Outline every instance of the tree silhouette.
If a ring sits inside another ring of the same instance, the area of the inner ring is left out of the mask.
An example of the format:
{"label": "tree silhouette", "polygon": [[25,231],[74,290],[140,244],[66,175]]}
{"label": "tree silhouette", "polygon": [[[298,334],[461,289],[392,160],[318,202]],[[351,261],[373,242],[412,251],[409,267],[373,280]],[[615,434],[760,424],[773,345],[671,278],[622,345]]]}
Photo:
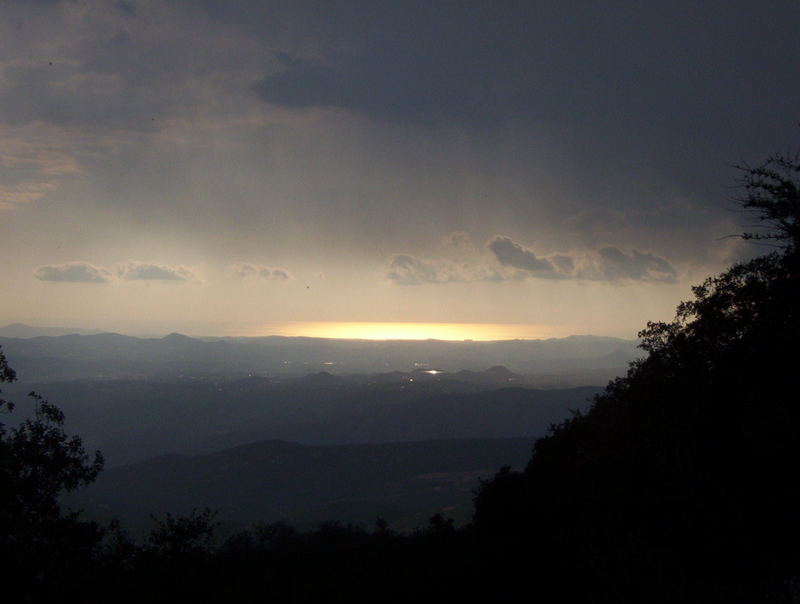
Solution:
{"label": "tree silhouette", "polygon": [[214,522],[216,512],[206,508],[200,511],[194,510],[187,516],[174,516],[168,512],[164,520],[154,518],[156,525],[151,531],[147,541],[148,549],[161,556],[176,557],[198,557],[209,554],[213,548],[213,533],[218,524]]}
{"label": "tree silhouette", "polygon": [[[103,458],[98,451],[91,460],[86,453],[79,437],[67,435],[63,430],[64,416],[60,409],[31,391],[35,415],[12,427],[0,422],[0,539],[0,564],[15,580],[12,587],[25,593],[28,599],[58,585],[58,578],[70,573],[79,565],[87,563],[94,547],[102,536],[102,531],[96,524],[79,521],[77,512],[64,512],[59,504],[60,495],[91,483],[103,466]],[[12,383],[17,378],[0,349],[0,383]],[[9,414],[14,408],[14,403],[0,399],[0,410]]]}
{"label": "tree silhouette", "polygon": [[587,411],[563,422],[536,443],[530,462],[523,473],[503,472],[482,487],[476,497],[475,524],[487,547],[514,552],[556,578],[583,577],[566,585],[588,601],[752,601],[767,588],[791,579],[800,568],[798,552],[800,491],[794,478],[800,458],[800,408],[796,382],[797,347],[800,336],[800,232],[800,161],[777,155],[758,168],[743,169],[741,205],[759,220],[758,230],[744,234],[744,239],[772,241],[779,248],[770,254],[741,263],[693,288],[694,298],[679,305],[673,322],[651,323],[639,334],[647,357],[632,363],[627,375],[612,382]]}
{"label": "tree silhouette", "polygon": [[741,200],[743,208],[754,216],[759,222],[760,231],[743,233],[744,239],[767,240],[771,239],[781,242],[789,252],[796,249],[800,236],[800,182],[797,177],[800,172],[800,156],[775,155],[767,160],[763,165],[755,168],[741,167],[744,176],[739,184],[745,191],[745,197]]}

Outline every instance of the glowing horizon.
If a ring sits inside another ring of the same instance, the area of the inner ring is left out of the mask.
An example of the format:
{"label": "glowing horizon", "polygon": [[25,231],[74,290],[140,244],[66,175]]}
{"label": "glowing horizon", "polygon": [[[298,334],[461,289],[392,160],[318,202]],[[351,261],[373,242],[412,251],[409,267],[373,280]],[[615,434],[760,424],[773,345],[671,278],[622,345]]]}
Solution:
{"label": "glowing horizon", "polygon": [[559,326],[528,324],[478,323],[392,322],[368,322],[298,321],[279,324],[272,323],[249,327],[245,333],[240,332],[236,335],[254,337],[270,335],[340,339],[386,340],[425,340],[430,339],[456,341],[472,340],[479,341],[526,339],[541,339],[555,337],[564,337],[574,333]]}
{"label": "glowing horizon", "polygon": [[[0,77],[0,284],[0,325],[64,326],[153,337],[174,332],[209,338],[275,335],[371,339],[508,340],[589,334],[633,339],[651,321],[670,321],[692,286],[761,251],[731,234],[749,229],[746,217],[732,212],[725,188],[742,176],[731,164],[756,165],[790,143],[800,85],[780,61],[764,61],[762,56],[796,57],[798,8],[789,1],[761,11],[742,1],[723,11],[712,3],[699,3],[695,28],[679,12],[628,1],[623,20],[604,13],[592,21],[593,36],[583,36],[587,12],[576,3],[481,3],[445,10],[432,1],[405,11],[402,3],[293,2],[265,11],[261,3],[127,2],[110,11],[107,2],[0,2],[0,30],[5,34]],[[741,41],[753,9],[759,18],[758,53]],[[748,81],[781,82],[771,87],[742,87]]]}

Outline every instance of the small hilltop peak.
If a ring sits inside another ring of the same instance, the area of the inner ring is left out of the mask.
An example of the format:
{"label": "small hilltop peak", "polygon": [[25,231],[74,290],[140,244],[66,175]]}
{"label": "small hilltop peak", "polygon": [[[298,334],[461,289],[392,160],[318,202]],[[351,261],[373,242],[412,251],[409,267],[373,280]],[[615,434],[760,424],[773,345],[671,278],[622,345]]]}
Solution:
{"label": "small hilltop peak", "polygon": [[166,342],[185,342],[194,340],[190,337],[176,332],[173,332],[160,339]]}
{"label": "small hilltop peak", "polygon": [[494,378],[499,379],[512,379],[518,376],[506,367],[502,365],[496,365],[482,372],[485,376]]}

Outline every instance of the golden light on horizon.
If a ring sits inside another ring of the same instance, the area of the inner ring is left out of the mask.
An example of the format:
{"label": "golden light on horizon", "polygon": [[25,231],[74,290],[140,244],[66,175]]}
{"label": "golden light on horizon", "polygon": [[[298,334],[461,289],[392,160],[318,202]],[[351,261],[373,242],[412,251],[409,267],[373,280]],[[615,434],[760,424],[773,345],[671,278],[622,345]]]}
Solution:
{"label": "golden light on horizon", "polygon": [[486,341],[520,339],[539,339],[569,335],[562,327],[527,324],[391,322],[333,322],[312,321],[308,322],[289,322],[278,325],[274,324],[264,324],[253,329],[249,335],[258,336],[273,335],[311,337],[338,339],[390,340],[422,340],[431,339],[457,341],[470,340]]}

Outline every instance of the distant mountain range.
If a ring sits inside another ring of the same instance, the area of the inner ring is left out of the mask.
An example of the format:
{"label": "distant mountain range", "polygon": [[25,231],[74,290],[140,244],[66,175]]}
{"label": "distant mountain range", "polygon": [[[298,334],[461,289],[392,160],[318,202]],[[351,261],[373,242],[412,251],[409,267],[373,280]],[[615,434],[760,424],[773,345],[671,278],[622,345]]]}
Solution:
{"label": "distant mountain range", "polygon": [[15,338],[54,337],[74,334],[81,335],[95,335],[105,332],[98,330],[93,330],[78,328],[44,327],[35,327],[20,323],[15,323],[0,327],[0,337]]}
{"label": "distant mountain range", "polygon": [[3,393],[20,405],[10,420],[25,414],[24,394],[35,389],[66,412],[68,432],[81,434],[88,448],[102,450],[112,466],[166,453],[203,454],[249,442],[274,439],[313,444],[335,444],[409,441],[422,439],[541,436],[551,424],[568,416],[571,409],[583,408],[600,387],[541,390],[529,388],[523,378],[500,366],[481,372],[434,373],[430,370],[337,376],[324,372],[297,378],[232,377],[76,380],[35,384],[10,384]]}
{"label": "distant mountain range", "polygon": [[423,525],[435,512],[466,522],[472,509],[472,496],[480,478],[489,478],[505,464],[521,470],[530,456],[534,438],[509,439],[462,439],[336,446],[308,446],[280,441],[259,442],[200,456],[167,455],[104,471],[89,489],[67,499],[70,505],[82,508],[95,518],[119,517],[127,527],[145,529],[150,523],[149,514],[186,514],[203,506],[219,511],[219,520],[237,525],[284,520],[304,527],[331,519],[371,526],[379,516],[396,528],[407,529]]}
{"label": "distant mountain range", "polygon": [[254,338],[192,338],[179,334],[171,334],[162,338],[140,338],[110,333],[62,333],[70,330],[48,328],[50,332],[17,324],[0,329],[0,344],[22,380],[37,381],[94,378],[139,378],[222,375],[300,376],[323,371],[338,375],[420,369],[454,372],[461,370],[479,371],[492,366],[504,366],[519,374],[548,374],[571,375],[584,372],[602,372],[602,384],[609,376],[608,370],[621,371],[639,354],[636,341],[605,337],[581,336],[545,340],[469,341],[381,341],[269,336]]}
{"label": "distant mountain range", "polygon": [[574,411],[584,408],[607,380],[622,372],[637,353],[635,341],[581,335],[558,339],[485,342],[340,340],[316,338],[193,338],[174,333],[159,339],[13,325],[0,329],[0,345],[19,375],[19,382],[4,386],[4,395],[20,404],[9,420],[18,421],[26,414],[25,394],[33,389],[66,412],[66,431],[82,436],[87,450],[100,449],[109,463],[95,487],[74,501],[97,516],[118,515],[134,526],[146,526],[150,512],[186,512],[206,505],[220,510],[222,520],[236,524],[283,519],[303,525],[331,518],[369,524],[379,515],[404,528],[421,524],[437,510],[466,521],[477,481],[507,464],[519,467],[528,459],[533,441]]}

